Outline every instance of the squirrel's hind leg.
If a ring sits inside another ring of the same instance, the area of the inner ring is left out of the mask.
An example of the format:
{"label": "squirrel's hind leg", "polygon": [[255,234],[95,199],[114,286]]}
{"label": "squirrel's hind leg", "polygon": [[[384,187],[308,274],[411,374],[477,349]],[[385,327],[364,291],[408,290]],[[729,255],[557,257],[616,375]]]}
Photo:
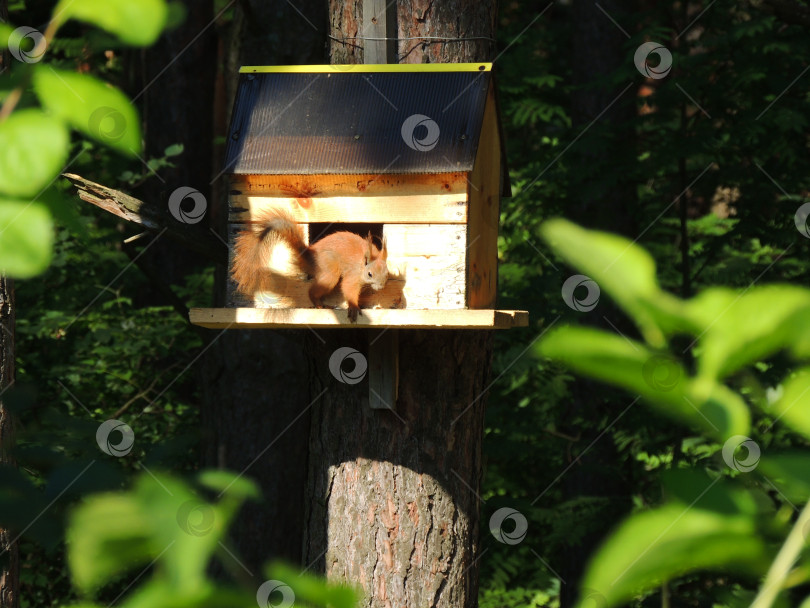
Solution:
{"label": "squirrel's hind leg", "polygon": [[333,291],[339,279],[339,277],[332,281],[331,278],[325,277],[315,277],[313,280],[309,290],[309,296],[312,303],[316,308],[323,308],[323,298],[328,294]]}

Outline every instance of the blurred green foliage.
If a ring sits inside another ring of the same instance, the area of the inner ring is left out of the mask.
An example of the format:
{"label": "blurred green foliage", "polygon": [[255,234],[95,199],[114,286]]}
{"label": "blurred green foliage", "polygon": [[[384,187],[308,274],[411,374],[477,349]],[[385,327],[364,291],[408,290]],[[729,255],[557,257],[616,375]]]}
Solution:
{"label": "blurred green foliage", "polygon": [[[251,577],[239,572],[242,564],[227,545],[227,529],[244,501],[260,498],[256,485],[236,474],[221,471],[209,471],[198,475],[195,486],[163,473],[138,475],[131,490],[92,495],[73,511],[67,531],[68,563],[74,583],[85,596],[94,596],[101,587],[114,582],[116,591],[121,587],[121,574],[140,572],[133,582],[123,588],[113,602],[125,608],[199,608],[225,606],[251,608],[255,606],[293,606],[295,602],[315,607],[352,608],[357,600],[356,593],[345,587],[327,584],[320,579],[278,564],[267,566],[266,573],[268,580],[256,590]],[[215,556],[241,585],[210,580],[207,568]],[[89,608],[103,605],[82,601],[73,608]]]}
{"label": "blurred green foliage", "polygon": [[[805,418],[799,408],[778,408],[806,390],[807,378],[777,346],[793,332],[789,320],[803,306],[800,292],[754,293],[750,310],[716,327],[713,353],[705,356],[672,330],[684,323],[693,329],[728,302],[728,292],[707,287],[745,288],[759,281],[807,284],[810,243],[796,228],[793,216],[810,191],[810,157],[806,154],[808,81],[803,78],[810,42],[805,28],[788,24],[744,2],[648,3],[633,13],[611,15],[628,33],[625,63],[591,87],[575,85],[571,4],[557,3],[527,29],[527,19],[547,6],[522,0],[500,3],[498,81],[514,196],[501,202],[499,307],[530,310],[533,327],[497,334],[485,440],[482,522],[503,506],[515,509],[528,519],[528,534],[520,544],[499,543],[482,524],[480,605],[485,608],[558,606],[567,562],[608,525],[618,525],[616,502],[652,518],[641,524],[661,531],[655,514],[695,500],[687,490],[717,482],[702,498],[725,509],[716,540],[740,554],[739,574],[693,571],[632,596],[632,606],[657,606],[674,596],[682,606],[745,605],[753,600],[760,570],[795,515],[791,504],[807,499]],[[0,76],[0,104],[20,85],[25,93],[5,125],[18,114],[39,119],[35,162],[16,167],[12,160],[33,154],[23,141],[12,156],[0,144],[0,260],[19,276],[39,276],[18,284],[18,383],[3,399],[25,421],[18,431],[19,473],[0,469],[0,512],[21,536],[23,598],[32,606],[54,606],[79,601],[69,580],[63,540],[70,506],[93,492],[145,487],[149,476],[132,481],[137,470],[194,472],[200,438],[197,387],[188,366],[206,344],[171,307],[154,305],[146,295],[150,286],[121,247],[121,224],[63,196],[66,186],[59,180],[37,197],[67,160],[72,171],[109,186],[138,185],[160,168],[183,162],[181,143],[145,163],[112,151],[105,144],[132,149],[136,137],[121,137],[113,117],[73,113],[68,98],[49,97],[47,67],[90,75],[123,86],[122,50],[151,38],[155,29],[121,26],[142,18],[122,12],[135,3],[151,11],[154,28],[179,19],[176,5],[165,13],[150,2],[76,2],[75,20],[65,23],[40,64],[15,63],[11,75]],[[577,196],[604,192],[621,179],[631,180],[636,196],[632,216],[641,250],[628,251],[634,271],[605,277],[604,297],[590,314],[571,310],[561,298],[562,285],[573,273],[603,270],[589,256],[568,261],[543,242],[541,226],[548,217],[571,215]],[[628,337],[593,344],[588,333],[579,334],[580,346],[593,348],[591,366],[608,354],[616,364],[649,352],[664,358],[649,373],[663,383],[671,376],[665,345],[685,353],[672,390],[715,404],[698,412],[682,403],[661,403],[651,414],[624,391],[636,387],[652,403],[656,394],[625,376],[620,388],[604,387],[590,410],[572,410],[581,383],[569,368],[532,355],[540,335],[557,327],[605,317]],[[630,159],[606,148],[616,124],[599,120],[586,130],[573,117],[572,96],[605,86],[648,85],[631,61],[638,45],[651,38],[670,48],[674,59],[672,72],[635,100]],[[755,473],[730,479],[722,455],[722,439],[747,429],[765,453]],[[617,488],[613,496],[567,485],[596,437],[616,454],[597,473]],[[116,413],[133,428],[135,443],[127,459],[104,455],[87,438]],[[176,291],[186,305],[206,305],[213,287],[212,271],[190,276]],[[11,23],[34,26],[48,19],[41,2],[9,2]],[[96,602],[114,601],[120,591],[101,577]],[[682,257],[681,205],[688,205],[687,260]],[[678,530],[700,529],[708,519],[683,517]],[[607,291],[640,326],[608,307]],[[689,556],[698,549],[683,543],[672,550]],[[623,527],[617,533],[636,540],[636,529]],[[94,17],[98,5],[110,6],[106,18]],[[119,98],[105,103],[127,116]],[[803,358],[808,345],[796,342],[792,349]],[[672,294],[696,299],[686,308]],[[69,127],[71,148],[59,147]],[[757,330],[762,339],[751,340],[743,329]],[[25,181],[2,177],[22,170]],[[0,25],[0,39],[14,31]],[[54,504],[32,523],[30,516]],[[700,14],[686,36],[679,34]],[[687,428],[671,423],[686,417]]]}
{"label": "blurred green foliage", "polygon": [[[754,438],[744,400],[719,382],[732,373],[786,349],[798,360],[807,359],[810,353],[804,349],[810,338],[810,290],[784,285],[755,286],[737,292],[723,288],[709,288],[691,300],[679,300],[659,290],[650,279],[650,261],[643,250],[629,240],[576,227],[563,220],[551,220],[542,227],[545,240],[568,262],[582,268],[580,261],[601,260],[601,266],[590,264],[589,273],[635,322],[654,337],[684,335],[694,338],[694,376],[683,366],[681,349],[652,349],[652,344],[633,343],[627,337],[601,330],[567,326],[553,330],[538,343],[539,354],[564,363],[577,372],[622,387],[671,418],[720,442],[726,470],[673,469],[664,479],[666,500],[661,506],[632,515],[621,524],[594,557],[582,583],[584,607],[597,595],[608,606],[618,605],[684,574],[701,570],[726,570],[765,578],[753,607],[768,608],[786,587],[810,582],[810,561],[795,563],[807,547],[810,506],[805,507],[790,528],[764,490],[770,484],[796,509],[810,500],[807,481],[810,468],[810,450],[782,454],[768,450],[755,483],[725,479],[754,471],[760,463],[761,449]],[[781,395],[760,406],[771,421],[766,431],[777,422],[810,440],[810,387],[805,376],[789,371],[781,384]],[[634,284],[615,282],[616,275],[647,278]],[[793,555],[778,562],[777,547],[784,541],[783,555]],[[658,331],[649,331],[651,318]],[[798,546],[789,548],[791,535]],[[606,270],[605,260],[616,261]]]}
{"label": "blurred green foliage", "polygon": [[[11,75],[0,88],[0,230],[0,271],[11,277],[26,278],[41,273],[50,263],[52,251],[52,227],[51,212],[40,198],[59,178],[67,163],[70,148],[69,127],[130,157],[138,157],[142,150],[140,118],[129,100],[121,91],[92,75],[55,69],[53,64],[42,60],[60,27],[72,19],[88,22],[112,34],[125,44],[148,45],[155,41],[166,23],[168,10],[165,0],[64,0],[55,6],[47,27],[43,33],[29,26],[14,28],[9,24],[0,24],[0,47],[7,49],[17,62]],[[42,110],[32,107],[38,102]]]}
{"label": "blurred green foliage", "polygon": [[[482,514],[484,521],[501,506],[516,508],[528,519],[528,534],[520,545],[508,546],[485,534],[481,562],[481,606],[517,608],[556,604],[560,591],[576,583],[565,577],[573,560],[584,561],[583,550],[621,521],[621,513],[661,504],[668,474],[688,466],[712,475],[725,467],[713,427],[685,402],[672,408],[661,403],[654,413],[639,404],[629,406],[636,395],[604,385],[589,388],[583,408],[583,384],[568,367],[525,355],[542,333],[566,324],[614,325],[638,348],[661,349],[674,293],[688,298],[713,285],[744,289],[760,282],[808,285],[810,241],[798,231],[793,218],[810,191],[810,158],[807,153],[806,105],[810,88],[806,78],[807,27],[786,23],[752,3],[718,2],[625,4],[624,14],[599,4],[631,37],[626,39],[605,14],[594,10],[595,28],[614,33],[624,41],[626,61],[599,81],[578,86],[575,58],[574,13],[572,5],[556,3],[521,35],[529,19],[547,4],[502,1],[499,6],[499,48],[510,48],[497,60],[499,88],[514,196],[501,202],[499,307],[529,309],[532,321],[530,330],[497,333],[493,377],[499,378],[488,401]],[[764,312],[778,307],[786,319],[792,305],[764,292],[752,309],[727,320],[714,354],[703,360],[703,375],[718,377],[726,398],[736,401],[737,426],[748,424],[763,453],[808,447],[807,441],[782,425],[770,425],[776,415],[762,408],[800,379],[786,381],[795,365],[783,351],[768,357],[770,336],[750,351],[744,327],[773,322],[773,333],[792,331]],[[570,217],[597,229],[611,209],[586,217],[574,210],[582,193],[597,198],[621,179],[631,181],[636,195],[625,222],[635,228],[625,235],[646,249],[657,270],[651,275],[649,262],[640,262],[629,276],[621,276],[616,264],[604,279],[623,288],[608,298],[606,285],[597,307],[588,313],[571,310],[560,297],[563,284],[572,274],[603,270],[613,259],[588,258],[567,262],[542,241],[541,226],[549,217]],[[703,571],[687,574],[631,598],[630,606],[722,606],[750,604],[758,585],[755,578]],[[572,114],[573,97],[615,86],[616,94],[632,82],[634,112],[629,125],[599,119],[589,129]],[[665,79],[646,81],[632,63],[636,47],[650,39],[670,49],[674,67]],[[748,477],[767,498],[783,529],[793,511],[786,488]],[[613,491],[572,484],[570,478],[586,466]],[[673,341],[690,376],[695,376],[691,339],[678,335]],[[611,456],[610,462],[585,464],[595,439]],[[634,327],[612,303],[630,305],[641,325]],[[687,259],[683,260],[682,206],[687,205]],[[695,417],[689,429],[671,422],[681,412]],[[612,133],[631,127],[627,141],[610,140]],[[614,349],[638,356],[621,336]],[[709,316],[720,301],[695,303]],[[664,321],[655,319],[649,305],[661,304]],[[609,145],[632,151],[628,157]]]}

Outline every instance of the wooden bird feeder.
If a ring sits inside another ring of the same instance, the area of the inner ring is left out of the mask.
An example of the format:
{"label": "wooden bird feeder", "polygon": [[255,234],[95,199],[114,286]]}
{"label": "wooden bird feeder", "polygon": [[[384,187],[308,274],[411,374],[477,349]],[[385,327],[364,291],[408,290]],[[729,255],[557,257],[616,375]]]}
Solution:
{"label": "wooden bird feeder", "polygon": [[274,207],[285,209],[300,223],[310,242],[340,229],[387,238],[390,276],[384,290],[364,294],[357,323],[350,323],[339,289],[324,302],[331,307],[315,309],[308,297],[309,280],[290,263],[291,252],[282,246],[274,252],[267,269],[267,288],[246,298],[229,286],[227,308],[191,310],[191,322],[208,328],[407,328],[504,329],[529,324],[527,311],[495,310],[497,274],[497,243],[500,195],[511,195],[490,63],[472,64],[408,64],[242,67],[227,146],[225,173],[229,176],[229,241],[262,211]]}

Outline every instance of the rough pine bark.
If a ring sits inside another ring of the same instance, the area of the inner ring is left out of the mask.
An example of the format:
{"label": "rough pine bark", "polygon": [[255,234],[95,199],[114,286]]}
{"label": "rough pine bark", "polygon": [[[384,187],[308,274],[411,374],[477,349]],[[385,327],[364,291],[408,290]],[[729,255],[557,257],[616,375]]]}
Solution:
{"label": "rough pine bark", "polygon": [[[324,572],[331,581],[353,584],[365,593],[361,606],[379,608],[441,607],[464,608],[478,605],[479,507],[477,495],[480,486],[484,406],[492,353],[492,335],[488,331],[399,330],[399,395],[394,411],[369,409],[367,380],[355,385],[342,384],[330,373],[329,358],[338,347],[349,346],[368,356],[368,342],[378,334],[358,331],[318,332],[324,341],[309,339],[314,353],[311,382],[320,395],[313,404],[307,494],[305,561]],[[417,0],[397,4],[397,37],[436,36],[445,38],[484,37],[485,41],[449,42],[399,40],[399,57],[409,62],[472,62],[492,59],[495,18],[495,2],[450,1],[441,3]],[[362,35],[362,3],[355,0],[330,0],[331,63],[356,63],[362,61],[362,40],[346,40]]]}
{"label": "rough pine bark", "polygon": [[[9,389],[14,380],[14,343],[15,321],[14,289],[12,280],[0,275],[0,466],[14,466],[15,464],[11,451],[14,444],[14,431],[13,420],[9,411],[3,407],[2,394]],[[14,541],[11,530],[0,528],[0,608],[16,608],[19,604],[19,560],[18,545]]]}
{"label": "rough pine bark", "polygon": [[[496,18],[495,4],[491,1],[457,0],[438,2],[427,0],[398,0],[396,6],[398,59],[400,63],[447,63],[485,61],[494,58]],[[363,63],[363,37],[368,35],[362,31],[362,2],[358,0],[329,0],[330,63]]]}
{"label": "rough pine bark", "polygon": [[312,406],[312,434],[310,440],[310,474],[308,488],[306,561],[319,567],[330,580],[349,583],[361,588],[366,596],[360,606],[395,608],[413,607],[468,607],[477,606],[479,529],[479,505],[477,495],[480,486],[484,404],[492,347],[491,333],[476,331],[399,331],[400,374],[399,395],[394,412],[368,408],[368,384],[343,385],[329,372],[329,357],[338,347],[349,346],[366,353],[367,332],[321,333],[327,343],[319,346],[313,376],[314,386],[324,393]]}
{"label": "rough pine bark", "polygon": [[[11,451],[14,444],[14,427],[10,412],[4,408],[2,398],[5,391],[9,389],[14,380],[14,366],[15,350],[14,346],[15,322],[14,283],[0,274],[0,466],[15,466]],[[19,554],[17,542],[13,542],[11,531],[0,527],[0,608],[16,608],[19,604]],[[0,75],[10,67],[11,56],[6,48],[0,54]],[[8,22],[8,9],[7,0],[0,0],[0,22]]]}

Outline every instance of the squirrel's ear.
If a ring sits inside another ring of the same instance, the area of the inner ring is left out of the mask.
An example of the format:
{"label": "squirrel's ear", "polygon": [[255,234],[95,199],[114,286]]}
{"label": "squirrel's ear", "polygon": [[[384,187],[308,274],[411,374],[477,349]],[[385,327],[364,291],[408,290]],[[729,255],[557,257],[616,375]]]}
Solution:
{"label": "squirrel's ear", "polygon": [[384,235],[382,239],[382,245],[381,256],[384,260],[387,259],[387,237]]}

